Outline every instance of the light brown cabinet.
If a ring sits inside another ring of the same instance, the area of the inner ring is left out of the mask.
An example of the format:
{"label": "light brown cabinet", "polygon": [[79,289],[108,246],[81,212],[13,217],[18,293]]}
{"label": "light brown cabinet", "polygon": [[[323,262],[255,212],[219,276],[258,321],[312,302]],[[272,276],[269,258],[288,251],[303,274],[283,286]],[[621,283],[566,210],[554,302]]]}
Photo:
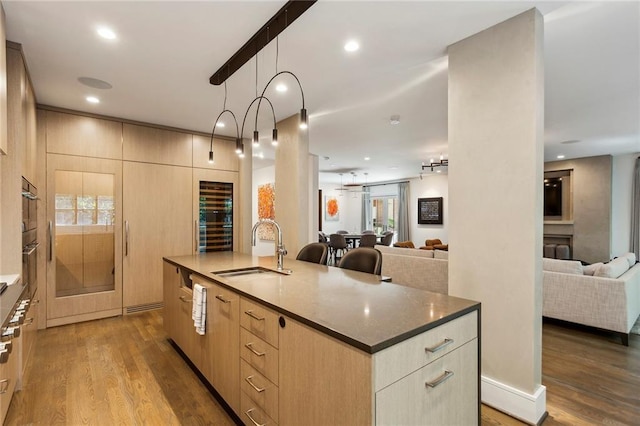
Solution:
{"label": "light brown cabinet", "polygon": [[6,54],[6,19],[4,9],[0,3],[0,154],[7,154],[7,91],[7,77]]}
{"label": "light brown cabinet", "polygon": [[192,198],[191,191],[192,173],[191,168],[124,161],[123,167],[123,218],[124,222],[123,305],[128,308],[159,304],[163,301],[162,286],[162,256],[183,254],[192,252]]}
{"label": "light brown cabinet", "polygon": [[38,317],[38,307],[39,303],[37,292],[30,301],[25,312],[25,319],[23,324],[21,327],[21,333],[19,337],[21,341],[20,347],[19,366],[19,384],[22,385],[22,380],[24,376],[27,364],[29,359],[32,355],[35,345],[37,333]]}
{"label": "light brown cabinet", "polygon": [[240,407],[239,374],[239,314],[240,298],[238,294],[209,281],[199,279],[193,280],[207,287],[207,308],[206,329],[207,345],[204,350],[203,357],[203,374],[236,413]]}
{"label": "light brown cabinet", "polygon": [[89,157],[113,159],[122,159],[122,123],[116,121],[63,113],[54,111],[46,111],[46,146],[47,152],[85,157]]}
{"label": "light brown cabinet", "polygon": [[192,140],[193,136],[191,134],[138,125],[123,123],[123,160],[160,164],[172,165],[188,167],[192,167]]}

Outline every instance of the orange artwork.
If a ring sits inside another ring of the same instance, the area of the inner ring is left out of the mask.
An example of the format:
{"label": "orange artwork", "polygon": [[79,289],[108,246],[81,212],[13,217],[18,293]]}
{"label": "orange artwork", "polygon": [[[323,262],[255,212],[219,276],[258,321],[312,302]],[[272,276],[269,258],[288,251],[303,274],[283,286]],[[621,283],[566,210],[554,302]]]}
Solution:
{"label": "orange artwork", "polygon": [[326,199],[325,221],[339,221],[339,207],[337,198],[327,196]]}
{"label": "orange artwork", "polygon": [[[263,184],[258,186],[258,219],[275,219],[275,184],[273,183]],[[273,227],[264,225],[258,228],[258,237],[262,240],[275,240],[275,233]]]}

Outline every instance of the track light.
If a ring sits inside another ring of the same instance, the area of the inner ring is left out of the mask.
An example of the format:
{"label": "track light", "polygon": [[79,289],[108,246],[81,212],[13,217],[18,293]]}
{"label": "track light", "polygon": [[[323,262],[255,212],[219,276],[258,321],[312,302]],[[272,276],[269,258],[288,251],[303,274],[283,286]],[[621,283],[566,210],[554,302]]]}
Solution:
{"label": "track light", "polygon": [[[434,161],[433,157],[430,159],[429,164],[422,163],[422,170],[429,168],[432,173],[434,170],[434,168],[443,167],[448,167],[448,159],[444,158],[443,154],[441,154],[439,158],[439,161]],[[440,173],[440,169],[436,172]]]}
{"label": "track light", "polygon": [[214,163],[213,155],[213,151],[209,151],[209,163],[212,164]]}
{"label": "track light", "polygon": [[254,147],[258,147],[259,145],[259,134],[258,130],[254,130],[253,135],[253,145]]}
{"label": "track light", "polygon": [[277,128],[274,128],[272,131],[272,146],[278,146],[278,133]]}

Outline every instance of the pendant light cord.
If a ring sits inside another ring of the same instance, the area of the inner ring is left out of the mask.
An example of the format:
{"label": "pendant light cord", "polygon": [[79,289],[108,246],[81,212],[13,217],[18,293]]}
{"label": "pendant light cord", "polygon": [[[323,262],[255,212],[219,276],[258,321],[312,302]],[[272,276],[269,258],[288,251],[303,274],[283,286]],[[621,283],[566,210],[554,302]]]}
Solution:
{"label": "pendant light cord", "polygon": [[224,85],[225,93],[223,105],[223,111],[226,110],[227,92],[227,83],[225,79]]}

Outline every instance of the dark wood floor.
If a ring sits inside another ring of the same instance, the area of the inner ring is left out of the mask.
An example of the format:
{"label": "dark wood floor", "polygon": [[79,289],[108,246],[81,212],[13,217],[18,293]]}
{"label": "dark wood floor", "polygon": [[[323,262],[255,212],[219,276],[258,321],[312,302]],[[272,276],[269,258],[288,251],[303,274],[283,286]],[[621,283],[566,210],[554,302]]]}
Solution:
{"label": "dark wood floor", "polygon": [[[161,310],[48,329],[39,332],[35,355],[27,368],[24,390],[15,394],[5,422],[9,425],[79,425],[84,424],[107,425],[229,425],[233,423],[204,386],[167,341],[162,326]],[[592,330],[575,329],[547,322],[543,329],[543,383],[547,388],[547,408],[549,415],[544,425],[640,425],[640,336],[632,335],[629,348],[620,345],[617,336]],[[482,425],[516,425],[522,423],[489,407],[482,406]]]}

